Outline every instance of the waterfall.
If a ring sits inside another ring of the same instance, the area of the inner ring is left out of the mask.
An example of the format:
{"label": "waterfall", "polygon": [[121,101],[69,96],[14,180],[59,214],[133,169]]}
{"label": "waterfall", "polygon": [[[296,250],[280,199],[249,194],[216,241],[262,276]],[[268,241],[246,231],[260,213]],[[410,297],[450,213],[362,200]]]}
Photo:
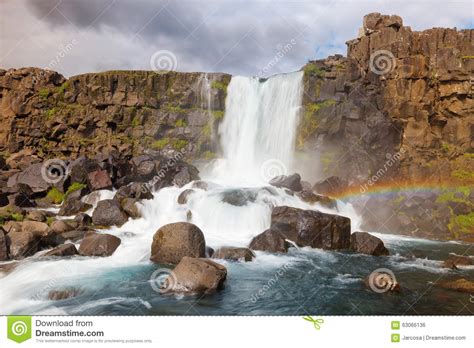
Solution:
{"label": "waterfall", "polygon": [[277,75],[264,80],[254,77],[248,77],[236,76],[232,78],[227,89],[226,108],[224,119],[219,129],[219,133],[224,154],[224,159],[217,165],[214,175],[222,181],[229,182],[242,182],[244,177],[246,182],[263,183],[278,175],[285,174],[291,170],[298,119],[302,98],[303,89],[302,84],[303,72]]}

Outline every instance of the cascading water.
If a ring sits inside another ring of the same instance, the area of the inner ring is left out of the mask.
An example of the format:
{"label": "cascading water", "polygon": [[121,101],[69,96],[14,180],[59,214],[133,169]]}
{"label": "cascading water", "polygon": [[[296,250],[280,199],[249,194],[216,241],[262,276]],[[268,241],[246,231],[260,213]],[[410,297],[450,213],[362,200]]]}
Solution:
{"label": "cascading water", "polygon": [[[181,300],[173,296],[162,296],[154,292],[150,284],[150,276],[156,268],[165,266],[154,265],[149,261],[152,238],[157,229],[167,223],[190,220],[204,232],[206,244],[214,248],[225,245],[234,246],[247,246],[251,238],[269,227],[272,208],[281,205],[332,212],[326,208],[306,203],[280,189],[268,185],[269,174],[262,175],[262,166],[269,161],[276,161],[282,167],[272,174],[291,173],[293,149],[302,94],[302,72],[273,76],[264,82],[255,78],[233,77],[228,88],[225,117],[219,130],[224,156],[203,179],[207,181],[207,191],[195,187],[186,204],[177,204],[177,198],[184,190],[193,187],[193,182],[181,188],[173,187],[164,188],[154,194],[154,199],[142,202],[142,218],[129,221],[120,228],[111,228],[107,232],[121,237],[122,243],[112,256],[104,258],[79,257],[55,259],[34,256],[20,263],[12,272],[0,279],[0,314],[152,314],[236,314],[297,314],[322,311],[334,314],[343,314],[353,310],[342,298],[360,294],[360,282],[374,266],[371,257],[360,255],[353,256],[349,265],[343,254],[312,249],[291,248],[288,254],[279,255],[257,252],[257,258],[249,263],[219,261],[228,267],[229,277],[225,290],[215,297],[198,299],[190,310],[188,299]],[[380,258],[379,267],[417,269],[413,282],[428,278],[429,272],[437,272],[436,262],[417,259],[412,263],[402,264],[391,258]],[[67,288],[78,289],[78,296],[68,300],[48,301],[48,291]],[[349,205],[338,202],[338,214],[351,217],[353,230],[358,229],[359,221]],[[403,252],[407,242],[397,238],[385,240],[391,252]],[[388,314],[390,310],[380,297],[370,299],[366,308],[369,314],[377,302]],[[440,249],[462,253],[462,245],[441,245]],[[209,80],[202,82],[202,97],[210,98]],[[434,249],[424,241],[409,241],[411,248],[416,242],[418,249]],[[284,276],[279,273],[278,286],[268,288],[268,281],[283,270]],[[316,293],[320,289],[322,294],[308,302],[308,294]],[[366,300],[363,294],[356,299],[363,307]],[[101,198],[110,198],[112,192],[104,191]],[[266,287],[267,293],[258,298],[261,289]],[[393,312],[397,314],[401,305],[393,306]],[[301,307],[302,302],[310,307]]]}
{"label": "cascading water", "polygon": [[226,114],[219,131],[224,154],[224,158],[214,172],[214,176],[221,180],[229,182],[251,182],[264,185],[270,178],[265,174],[269,168],[265,168],[265,163],[279,163],[279,174],[283,174],[292,167],[296,131],[302,96],[302,85],[303,71],[287,74],[277,75],[263,81],[257,78],[241,77],[242,76],[233,77],[228,87],[228,96],[226,100]]}

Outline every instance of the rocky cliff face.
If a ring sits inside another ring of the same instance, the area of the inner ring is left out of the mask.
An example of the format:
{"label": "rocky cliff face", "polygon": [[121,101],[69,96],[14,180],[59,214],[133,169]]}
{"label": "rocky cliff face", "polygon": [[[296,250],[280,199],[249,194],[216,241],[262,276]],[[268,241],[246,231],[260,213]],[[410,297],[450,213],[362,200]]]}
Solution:
{"label": "rocky cliff face", "polygon": [[[314,177],[338,176],[345,185],[337,190],[363,193],[379,186],[451,186],[450,190],[421,195],[416,192],[354,201],[364,218],[366,229],[410,234],[432,238],[474,240],[473,194],[470,189],[474,183],[473,136],[474,113],[473,90],[474,50],[474,31],[437,28],[417,32],[402,24],[402,18],[374,13],[366,16],[358,38],[347,42],[348,50],[347,57],[333,56],[323,60],[311,61],[304,67],[304,105],[297,137],[297,149],[319,165]],[[149,151],[160,152],[167,156],[178,150],[190,158],[211,158],[219,151],[217,127],[224,114],[226,90],[231,75],[194,73],[131,71],[115,71],[77,76],[67,79],[55,72],[32,68],[0,70],[0,149],[5,157],[22,158],[17,153],[33,154],[40,158],[75,158],[82,154],[92,156],[113,151],[129,157]]]}
{"label": "rocky cliff face", "polygon": [[3,120],[0,132],[0,148],[9,155],[24,149],[33,149],[39,157],[76,157],[81,154],[95,155],[117,150],[123,155],[139,154],[148,149],[164,151],[184,151],[188,154],[199,154],[210,156],[216,151],[214,139],[218,121],[223,117],[226,89],[231,76],[223,74],[184,73],[173,72],[159,73],[143,71],[115,71],[77,76],[67,79],[55,72],[33,68],[0,70],[0,114]]}

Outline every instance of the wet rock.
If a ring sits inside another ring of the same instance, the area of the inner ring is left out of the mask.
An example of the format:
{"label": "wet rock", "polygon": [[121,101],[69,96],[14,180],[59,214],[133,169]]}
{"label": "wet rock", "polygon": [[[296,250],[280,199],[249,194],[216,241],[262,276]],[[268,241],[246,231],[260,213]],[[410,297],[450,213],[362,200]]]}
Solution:
{"label": "wet rock", "polygon": [[350,245],[350,219],[342,216],[322,213],[318,211],[297,209],[285,206],[273,208],[271,222],[271,229],[279,232],[283,234],[285,238],[295,242],[299,247],[308,246],[315,248],[330,249],[348,249]]}
{"label": "wet rock", "polygon": [[133,219],[137,219],[141,217],[141,214],[139,209],[137,205],[137,200],[132,198],[125,198],[121,200],[120,204],[122,209],[127,215]]}
{"label": "wet rock", "polygon": [[58,290],[51,290],[48,294],[48,299],[54,301],[63,300],[75,297],[79,295],[80,291],[78,289],[72,288],[74,289]]}
{"label": "wet rock", "polygon": [[281,188],[286,188],[293,191],[297,192],[302,190],[301,177],[298,173],[294,173],[296,174],[288,175],[290,176],[282,175],[278,176],[272,179],[269,183],[270,185]]}
{"label": "wet rock", "polygon": [[17,184],[23,184],[27,186],[35,193],[43,193],[47,192],[52,185],[50,179],[48,182],[48,175],[43,168],[44,164],[42,163],[37,163],[30,166],[23,171],[19,173],[16,179]]}
{"label": "wet rock", "polygon": [[280,232],[269,229],[253,238],[248,247],[253,250],[258,250],[270,252],[275,253],[286,253],[291,245],[290,243],[286,241],[285,236]]}
{"label": "wet rock", "polygon": [[132,158],[131,162],[135,176],[139,178],[139,180],[148,180],[152,178],[155,173],[155,161],[150,156],[146,155],[143,155]]}
{"label": "wet rock", "polygon": [[107,200],[103,200],[98,203],[93,213],[92,218],[94,225],[101,226],[114,226],[112,225],[120,226],[124,224],[128,220],[128,216],[122,209],[119,203],[116,200],[111,199]]}
{"label": "wet rock", "polygon": [[205,251],[205,257],[207,258],[211,258],[213,255],[215,251],[214,250],[212,247],[206,246]]}
{"label": "wet rock", "polygon": [[442,267],[447,268],[455,269],[459,268],[456,266],[467,266],[474,265],[474,259],[473,257],[465,256],[462,255],[450,254],[446,260],[443,263]]}
{"label": "wet rock", "polygon": [[8,260],[8,253],[7,242],[5,234],[5,231],[0,226],[0,261],[4,261]]}
{"label": "wet rock", "polygon": [[350,246],[350,250],[361,253],[369,255],[378,256],[385,255],[383,256],[389,255],[389,251],[386,249],[382,240],[366,232],[355,232],[351,234]]}
{"label": "wet rock", "polygon": [[194,258],[185,256],[173,270],[171,274],[167,279],[168,285],[173,292],[184,293],[203,293],[205,294],[212,293],[223,288],[227,275],[227,271],[225,267],[208,259]]}
{"label": "wet rock", "polygon": [[90,226],[92,223],[92,217],[85,213],[78,213],[74,219],[74,220],[80,228],[81,227]]}
{"label": "wet rock", "polygon": [[436,286],[445,289],[457,291],[459,292],[474,293],[474,281],[463,278],[459,278],[461,279],[454,279],[436,282]]}
{"label": "wet rock", "polygon": [[79,253],[78,252],[74,244],[71,243],[60,245],[49,251],[42,256],[59,256],[57,257],[70,256],[76,255]]}
{"label": "wet rock", "polygon": [[229,260],[238,261],[242,260],[246,262],[252,261],[255,256],[255,254],[248,248],[226,247],[222,247],[217,249],[212,256],[212,258],[219,259],[225,259]]}
{"label": "wet rock", "polygon": [[178,204],[186,204],[189,198],[189,196],[195,192],[195,190],[191,189],[187,189],[180,193],[180,194],[177,199]]}
{"label": "wet rock", "polygon": [[199,180],[199,172],[196,167],[195,167],[191,165],[184,165],[186,166],[181,166],[178,171],[174,176],[172,182],[172,184],[176,186],[181,187],[193,181],[198,180]]}
{"label": "wet rock", "polygon": [[120,238],[110,234],[104,234],[92,232],[88,232],[84,237],[80,245],[79,254],[86,256],[108,256],[112,255],[119,246],[121,242]]}
{"label": "wet rock", "polygon": [[58,213],[59,216],[72,216],[82,212],[84,212],[92,208],[92,205],[83,202],[79,199],[75,197],[67,197],[66,199],[61,206],[61,207]]}
{"label": "wet rock", "polygon": [[101,168],[98,162],[92,159],[90,159],[84,156],[82,156],[71,162],[68,166],[68,170],[71,182],[82,183],[87,183],[88,178],[88,174],[95,171],[100,171]]}
{"label": "wet rock", "polygon": [[250,202],[255,202],[257,195],[257,191],[250,189],[230,189],[222,192],[222,202],[235,206],[243,206]]}
{"label": "wet rock", "polygon": [[311,204],[318,203],[328,208],[333,209],[337,207],[337,203],[336,200],[326,196],[313,193],[314,192],[303,190],[295,194],[303,201]]}
{"label": "wet rock", "polygon": [[68,231],[61,233],[52,236],[53,240],[50,245],[60,245],[65,243],[69,241],[72,242],[76,242],[84,238],[85,234],[89,231],[85,230],[78,230],[74,230]]}
{"label": "wet rock", "polygon": [[343,192],[348,186],[348,182],[336,176],[331,176],[314,184],[313,190],[319,194],[331,196],[335,196]]}
{"label": "wet rock", "polygon": [[209,189],[209,183],[206,182],[201,180],[197,180],[192,183],[192,188],[200,189],[206,191]]}
{"label": "wet rock", "polygon": [[11,231],[6,235],[7,244],[9,247],[9,254],[11,259],[22,259],[29,256],[35,254],[38,250],[41,237],[38,235],[31,232],[17,231]]}
{"label": "wet rock", "polygon": [[33,210],[27,213],[29,214],[26,215],[26,219],[33,221],[42,222],[46,222],[48,217],[46,213],[42,211],[38,210]]}
{"label": "wet rock", "polygon": [[88,187],[90,191],[94,191],[104,189],[111,189],[112,187],[112,182],[109,173],[105,170],[97,170],[91,172],[87,174],[87,181]]}
{"label": "wet rock", "polygon": [[8,221],[4,226],[4,228],[8,233],[13,232],[30,232],[36,235],[41,238],[48,237],[52,232],[48,225],[46,223],[34,221]]}
{"label": "wet rock", "polygon": [[147,185],[143,183],[132,183],[125,186],[120,187],[115,194],[114,199],[120,201],[125,198],[133,198],[138,200],[147,199],[153,199],[153,195]]}
{"label": "wet rock", "polygon": [[50,227],[52,231],[56,234],[61,234],[61,233],[73,230],[77,227],[77,224],[72,221],[62,220],[57,220],[52,223]]}
{"label": "wet rock", "polygon": [[193,224],[185,222],[178,222],[165,225],[158,229],[153,238],[153,242],[151,248],[151,255],[150,260],[156,263],[178,264],[183,257],[187,256],[196,258],[205,257],[205,241],[203,233],[198,227]]}

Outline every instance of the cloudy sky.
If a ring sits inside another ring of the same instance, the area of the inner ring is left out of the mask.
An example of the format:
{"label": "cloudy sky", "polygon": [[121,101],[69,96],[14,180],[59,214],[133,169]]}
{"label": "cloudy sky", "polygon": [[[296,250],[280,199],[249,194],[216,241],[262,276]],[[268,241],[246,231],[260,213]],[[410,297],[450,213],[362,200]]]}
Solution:
{"label": "cloudy sky", "polygon": [[473,2],[469,0],[366,0],[245,0],[70,0],[0,0],[0,68],[31,66],[49,67],[67,76],[88,72],[108,70],[131,69],[173,68],[180,71],[219,71],[246,75],[271,74],[299,69],[309,59],[322,58],[335,53],[346,54],[345,41],[356,37],[364,14],[375,12],[401,15],[405,24],[416,30],[437,27],[473,28]]}

